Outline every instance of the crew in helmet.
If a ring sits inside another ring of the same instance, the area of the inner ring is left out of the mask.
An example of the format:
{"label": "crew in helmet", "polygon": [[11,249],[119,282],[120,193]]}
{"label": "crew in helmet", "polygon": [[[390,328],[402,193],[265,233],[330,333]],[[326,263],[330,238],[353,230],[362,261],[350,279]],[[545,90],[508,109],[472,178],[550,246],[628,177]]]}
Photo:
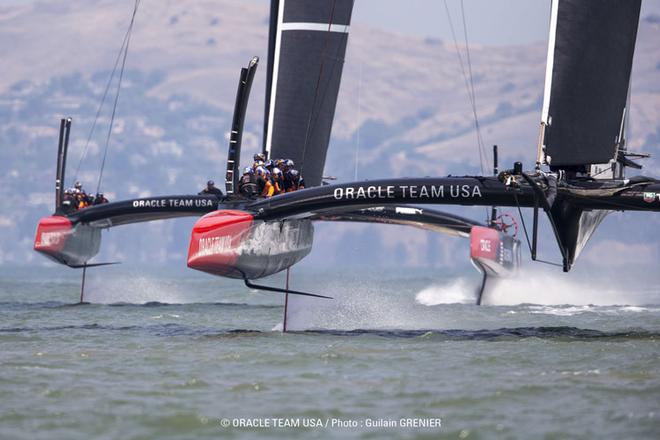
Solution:
{"label": "crew in helmet", "polygon": [[239,180],[239,193],[248,198],[252,198],[258,194],[257,180],[254,171],[251,167],[244,167],[243,174]]}
{"label": "crew in helmet", "polygon": [[72,187],[65,191],[71,194],[85,193],[84,192],[81,182],[80,181],[76,181],[73,187]]}
{"label": "crew in helmet", "polygon": [[200,195],[214,195],[218,197],[222,197],[223,195],[222,191],[219,188],[215,187],[215,184],[213,180],[209,180],[206,187],[202,191],[197,194]]}
{"label": "crew in helmet", "polygon": [[62,203],[62,210],[68,214],[74,212],[78,209],[78,204],[75,196],[72,192],[72,189],[67,189],[64,193]]}
{"label": "crew in helmet", "polygon": [[274,193],[275,195],[284,193],[284,186],[283,173],[278,167],[274,167],[271,173],[271,182],[274,187]]}
{"label": "crew in helmet", "polygon": [[270,197],[274,195],[275,188],[271,181],[269,171],[264,167],[261,166],[256,168],[255,173],[257,186],[258,190],[258,194],[265,197]]}
{"label": "crew in helmet", "polygon": [[93,198],[87,195],[82,186],[81,181],[76,181],[73,188],[66,191],[67,193],[71,194],[74,199],[74,204],[76,209],[83,209],[89,206],[93,202]]}
{"label": "crew in helmet", "polygon": [[254,161],[252,167],[254,171],[257,167],[261,166],[265,166],[266,159],[266,155],[263,153],[258,153],[253,156]]}
{"label": "crew in helmet", "polygon": [[295,165],[293,160],[289,159],[285,159],[283,165],[283,169],[282,171],[286,173],[288,171],[294,168]]}
{"label": "crew in helmet", "polygon": [[284,174],[284,188],[285,192],[290,192],[295,191],[299,189],[304,189],[304,180],[298,171],[294,169],[290,169],[289,171]]}

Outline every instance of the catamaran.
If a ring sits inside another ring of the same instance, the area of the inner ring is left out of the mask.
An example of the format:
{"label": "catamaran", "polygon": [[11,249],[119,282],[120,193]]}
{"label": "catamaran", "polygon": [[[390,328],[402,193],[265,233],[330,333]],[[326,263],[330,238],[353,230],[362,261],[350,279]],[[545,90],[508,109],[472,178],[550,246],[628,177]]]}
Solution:
{"label": "catamaran", "polygon": [[532,260],[537,260],[540,209],[545,213],[562,257],[561,266],[568,273],[603,218],[614,211],[660,211],[660,180],[643,176],[625,177],[626,168],[641,169],[635,160],[648,155],[628,151],[626,137],[630,105],[630,79],[641,0],[604,0],[598,3],[576,0],[552,1],[547,67],[536,161],[527,172],[520,161],[500,172],[496,160],[493,175],[396,178],[325,184],[323,176],[354,4],[352,0],[272,0],[271,7],[262,152],[269,158],[292,158],[304,176],[307,188],[269,198],[244,198],[237,191],[241,157],[241,138],[249,95],[258,64],[256,56],[241,71],[230,135],[226,177],[226,197],[186,195],[162,196],[118,201],[67,213],[62,209],[70,120],[61,121],[56,178],[55,213],[40,220],[33,248],[59,263],[81,269],[104,264],[91,262],[100,249],[102,230],[126,224],[187,216],[201,216],[191,231],[187,267],[219,276],[240,279],[250,288],[328,298],[322,295],[280,287],[257,285],[252,281],[289,269],[312,251],[315,221],[362,222],[407,225],[470,239],[469,256],[484,277],[475,302],[480,303],[485,291],[499,277],[514,275],[520,263],[520,241],[511,235],[494,207],[488,222],[483,223],[425,207],[429,204],[518,208],[523,225],[522,209],[532,209],[531,238],[527,237]]}

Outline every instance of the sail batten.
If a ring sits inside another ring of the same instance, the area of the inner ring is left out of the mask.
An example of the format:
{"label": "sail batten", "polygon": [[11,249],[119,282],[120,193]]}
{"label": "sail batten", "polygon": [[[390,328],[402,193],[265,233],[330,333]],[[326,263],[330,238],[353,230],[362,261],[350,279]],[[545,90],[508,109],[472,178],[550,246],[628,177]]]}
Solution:
{"label": "sail batten", "polygon": [[638,24],[641,0],[601,0],[597,2],[576,0],[554,0],[552,7],[544,99],[541,121],[544,126],[542,160],[553,169],[570,168],[588,170],[588,165],[608,163],[616,158],[622,119],[625,112]]}
{"label": "sail batten", "polygon": [[281,27],[282,31],[300,30],[311,31],[326,31],[333,32],[348,33],[350,26],[341,24],[320,23],[308,22],[286,22],[288,23],[283,23]]}

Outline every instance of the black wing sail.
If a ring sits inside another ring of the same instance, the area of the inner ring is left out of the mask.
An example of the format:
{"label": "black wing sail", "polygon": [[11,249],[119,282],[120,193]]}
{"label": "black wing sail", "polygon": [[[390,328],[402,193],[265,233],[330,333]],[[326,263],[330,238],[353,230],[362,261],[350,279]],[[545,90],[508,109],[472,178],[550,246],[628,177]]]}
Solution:
{"label": "black wing sail", "polygon": [[606,163],[615,158],[626,104],[639,17],[641,0],[601,0],[597,2],[580,0],[553,0],[542,122],[546,127],[543,140],[544,156],[539,160],[550,165],[552,169],[566,169],[573,166],[577,171],[586,170],[588,165]]}
{"label": "black wing sail", "polygon": [[291,158],[303,175],[307,186],[320,185],[328,147],[342,72],[348,37],[348,33],[354,0],[273,0],[271,10],[271,25],[265,114],[264,151],[271,158]]}

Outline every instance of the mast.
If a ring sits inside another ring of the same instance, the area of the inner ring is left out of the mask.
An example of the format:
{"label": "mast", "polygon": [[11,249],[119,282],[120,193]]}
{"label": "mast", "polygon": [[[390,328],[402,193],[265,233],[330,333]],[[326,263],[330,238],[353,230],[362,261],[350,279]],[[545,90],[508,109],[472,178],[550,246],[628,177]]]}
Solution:
{"label": "mast", "polygon": [[66,119],[61,119],[58,146],[57,163],[55,185],[55,211],[56,213],[61,211],[64,193],[66,162],[72,118],[68,118]]}
{"label": "mast", "polygon": [[[497,176],[499,172],[498,167],[498,147],[497,145],[493,145],[493,176]],[[491,208],[491,214],[490,225],[494,227],[497,216],[497,208],[494,204]]]}
{"label": "mast", "polygon": [[270,13],[268,53],[266,87],[265,98],[264,121],[263,138],[262,153],[269,159],[267,144],[269,146],[268,137],[270,133],[269,127],[273,124],[270,115],[272,113],[271,102],[271,97],[274,101],[273,92],[273,75],[277,70],[275,64],[276,60],[279,60],[279,49],[276,57],[276,47],[277,39],[279,34],[278,29],[281,22],[280,11],[280,0],[271,0],[271,8]]}
{"label": "mast", "polygon": [[550,97],[552,86],[552,70],[554,62],[554,53],[557,25],[557,17],[559,0],[551,0],[551,9],[547,57],[545,77],[543,103],[542,110],[540,131],[538,145],[536,166],[538,170],[541,164],[545,162],[545,156],[544,152],[545,148],[545,127],[549,125],[549,109]]}

